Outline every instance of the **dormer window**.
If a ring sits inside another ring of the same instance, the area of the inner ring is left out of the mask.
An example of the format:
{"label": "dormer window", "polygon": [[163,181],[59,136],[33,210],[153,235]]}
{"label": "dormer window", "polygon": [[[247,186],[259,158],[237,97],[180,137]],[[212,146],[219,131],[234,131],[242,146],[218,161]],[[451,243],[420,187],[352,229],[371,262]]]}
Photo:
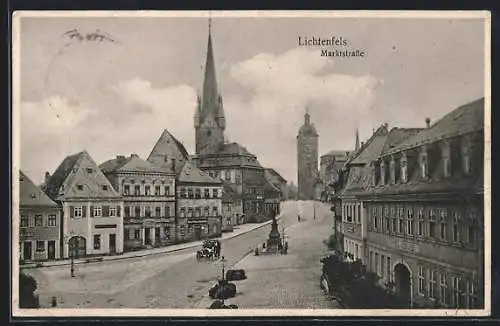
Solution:
{"label": "dormer window", "polygon": [[107,191],[108,190],[108,186],[106,185],[102,185],[102,190]]}
{"label": "dormer window", "polygon": [[390,167],[389,165],[390,171],[390,183],[393,184],[394,184],[396,180],[395,177],[395,160],[393,156],[392,156],[390,160]]}
{"label": "dormer window", "polygon": [[86,169],[87,173],[93,173],[93,169],[92,168],[88,168]]}
{"label": "dormer window", "polygon": [[425,148],[421,151],[420,158],[421,178],[423,179],[427,179],[428,175],[428,166],[427,153]]}
{"label": "dormer window", "polygon": [[405,183],[408,181],[407,161],[407,157],[405,153],[403,153],[400,163],[401,175],[401,180],[404,184]]}
{"label": "dormer window", "polygon": [[380,163],[380,184],[383,185],[385,184],[385,162],[382,160]]}
{"label": "dormer window", "polygon": [[82,189],[83,191],[83,185],[77,185],[77,189],[81,191]]}
{"label": "dormer window", "polygon": [[472,168],[471,170],[470,150],[470,140],[467,136],[462,139],[462,146],[461,146],[463,165],[463,170],[465,174],[467,174],[471,173]]}
{"label": "dormer window", "polygon": [[450,149],[450,145],[448,141],[444,140],[442,144],[442,165],[443,177],[449,177],[451,174]]}

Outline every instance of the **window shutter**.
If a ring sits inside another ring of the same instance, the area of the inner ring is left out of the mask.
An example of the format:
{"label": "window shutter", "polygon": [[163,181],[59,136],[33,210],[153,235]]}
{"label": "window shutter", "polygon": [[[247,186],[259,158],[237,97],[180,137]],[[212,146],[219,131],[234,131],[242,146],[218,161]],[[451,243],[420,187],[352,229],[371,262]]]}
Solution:
{"label": "window shutter", "polygon": [[82,207],[82,217],[87,217],[86,212],[86,210],[87,206],[85,205],[83,206]]}
{"label": "window shutter", "polygon": [[94,217],[94,206],[90,206],[90,217]]}
{"label": "window shutter", "polygon": [[70,214],[70,218],[74,218],[74,210],[75,206],[69,206]]}
{"label": "window shutter", "polygon": [[121,205],[117,205],[117,217],[120,217],[121,215]]}
{"label": "window shutter", "polygon": [[102,208],[102,213],[103,217],[109,217],[109,210],[110,206],[106,205],[105,204]]}

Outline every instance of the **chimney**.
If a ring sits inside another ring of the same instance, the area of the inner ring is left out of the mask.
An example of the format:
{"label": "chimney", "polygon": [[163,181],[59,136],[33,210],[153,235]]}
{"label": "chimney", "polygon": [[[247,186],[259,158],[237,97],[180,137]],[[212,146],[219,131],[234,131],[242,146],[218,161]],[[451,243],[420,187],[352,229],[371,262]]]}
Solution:
{"label": "chimney", "polygon": [[117,155],[119,156],[116,156],[116,160],[120,163],[124,161],[125,160],[125,156],[121,155]]}
{"label": "chimney", "polygon": [[136,157],[136,158],[140,157],[136,154],[134,153],[130,155],[132,156],[130,157]]}
{"label": "chimney", "polygon": [[430,122],[431,122],[430,118],[427,117],[425,120],[426,124],[426,128],[430,128]]}
{"label": "chimney", "polygon": [[361,145],[362,148],[364,146],[364,142],[362,140]]}
{"label": "chimney", "polygon": [[51,176],[49,172],[45,172],[45,184],[47,185],[49,182]]}

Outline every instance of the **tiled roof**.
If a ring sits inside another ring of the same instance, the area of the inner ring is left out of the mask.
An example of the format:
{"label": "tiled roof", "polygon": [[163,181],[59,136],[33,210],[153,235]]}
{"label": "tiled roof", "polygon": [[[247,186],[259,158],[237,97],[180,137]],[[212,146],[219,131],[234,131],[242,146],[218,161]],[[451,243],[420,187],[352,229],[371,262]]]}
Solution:
{"label": "tiled roof", "polygon": [[19,191],[19,199],[20,207],[27,206],[54,207],[59,206],[52,200],[38,187],[21,171],[20,172],[19,180],[20,184]]}
{"label": "tiled roof", "polygon": [[[252,167],[263,168],[254,154],[251,153],[243,146],[237,143],[233,142],[232,143],[222,144],[212,147],[201,153],[197,157],[199,160],[199,165],[204,168],[223,166],[231,166]],[[210,163],[211,159],[217,159],[217,163]]]}
{"label": "tiled roof", "polygon": [[[154,146],[147,160],[149,162],[161,167],[167,172],[171,172],[177,175],[181,172],[185,162],[189,160],[190,156],[182,143],[178,140],[166,129],[165,129]],[[171,159],[175,159],[175,167],[172,163]]]}
{"label": "tiled roof", "polygon": [[114,159],[106,161],[99,166],[103,173],[118,172],[152,172],[156,173],[165,172],[165,170],[160,167],[137,156],[134,154],[127,158],[123,157],[118,157]]}
{"label": "tiled roof", "polygon": [[178,177],[179,182],[193,183],[216,184],[222,184],[222,180],[218,178],[213,178],[207,173],[199,169],[191,162],[187,161],[184,165]]}
{"label": "tiled roof", "polygon": [[425,129],[421,128],[393,128],[389,133],[388,138],[382,150],[381,154],[385,154],[386,153],[403,141],[408,138],[413,136]]}
{"label": "tiled roof", "polygon": [[119,198],[120,196],[114,189],[107,178],[104,175],[95,162],[86,151],[69,156],[64,160],[50,179],[47,185],[47,194],[54,200],[60,200],[70,198]]}
{"label": "tiled roof", "polygon": [[265,170],[265,174],[266,178],[270,179],[273,183],[286,183],[287,180],[282,177],[275,169],[271,168],[266,168]]}
{"label": "tiled roof", "polygon": [[416,147],[443,139],[469,133],[475,131],[480,130],[484,128],[484,98],[482,98],[459,107],[443,117],[434,124],[402,142],[397,146],[386,152],[386,154],[389,154]]}
{"label": "tiled roof", "polygon": [[360,149],[354,153],[350,160],[345,164],[366,164],[368,163],[380,154],[386,142],[388,134],[387,126],[384,125],[378,128],[378,129]]}

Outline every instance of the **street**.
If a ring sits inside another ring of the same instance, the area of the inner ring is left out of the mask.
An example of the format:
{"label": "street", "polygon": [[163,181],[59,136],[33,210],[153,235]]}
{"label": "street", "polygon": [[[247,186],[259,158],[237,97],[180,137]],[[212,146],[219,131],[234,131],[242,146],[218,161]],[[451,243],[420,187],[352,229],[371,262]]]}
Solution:
{"label": "street", "polygon": [[[40,305],[49,308],[52,295],[56,297],[60,308],[206,308],[208,290],[221,274],[221,264],[216,261],[196,261],[195,252],[200,248],[196,247],[169,253],[98,263],[77,265],[74,278],[70,278],[69,266],[59,266],[26,270],[25,272],[34,276],[39,284]],[[327,205],[316,203],[316,220],[314,215],[312,202],[284,202],[282,218],[278,222],[280,234],[285,229],[286,240],[289,244],[288,255],[266,256],[253,256],[253,250],[267,239],[272,226],[268,225],[230,239],[222,240],[222,254],[226,260],[226,270],[232,266],[246,269],[248,280],[237,282],[237,296],[231,301],[243,308],[325,308],[334,306],[319,289],[319,279],[321,272],[320,256],[326,251],[323,241],[332,231],[332,216]],[[297,218],[299,211],[302,217],[300,224]]]}

